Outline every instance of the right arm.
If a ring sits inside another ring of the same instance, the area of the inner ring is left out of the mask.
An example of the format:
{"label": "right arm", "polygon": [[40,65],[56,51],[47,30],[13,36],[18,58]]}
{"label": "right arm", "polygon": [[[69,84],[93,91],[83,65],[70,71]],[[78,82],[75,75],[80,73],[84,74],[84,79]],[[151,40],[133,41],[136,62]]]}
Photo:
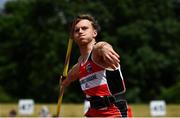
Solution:
{"label": "right arm", "polygon": [[70,85],[70,83],[78,79],[79,77],[79,63],[76,64],[69,70],[67,78],[63,80],[63,83],[62,81],[61,86],[66,87]]}

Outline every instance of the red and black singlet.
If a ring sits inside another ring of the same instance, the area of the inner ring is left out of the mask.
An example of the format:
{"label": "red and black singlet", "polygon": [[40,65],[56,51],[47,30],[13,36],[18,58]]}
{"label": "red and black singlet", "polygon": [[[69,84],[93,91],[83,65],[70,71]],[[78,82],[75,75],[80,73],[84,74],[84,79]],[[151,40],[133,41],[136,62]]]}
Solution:
{"label": "red and black singlet", "polygon": [[[121,73],[120,66],[116,70],[112,70],[104,68],[101,66],[97,64],[91,59],[91,54],[85,64],[80,64],[80,77],[79,81],[82,89],[87,98],[93,96],[107,96],[119,93],[123,91],[125,91],[125,86],[123,78]],[[86,116],[92,116],[106,117],[108,116],[113,117],[118,116],[122,116],[121,110],[117,103],[103,109],[96,109],[90,108],[86,114]]]}

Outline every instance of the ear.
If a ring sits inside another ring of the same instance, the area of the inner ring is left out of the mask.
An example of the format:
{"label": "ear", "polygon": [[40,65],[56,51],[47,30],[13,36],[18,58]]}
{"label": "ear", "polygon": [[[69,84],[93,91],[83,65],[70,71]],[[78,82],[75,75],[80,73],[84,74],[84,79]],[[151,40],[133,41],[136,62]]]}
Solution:
{"label": "ear", "polygon": [[93,33],[93,37],[96,37],[97,35],[97,30],[94,30]]}

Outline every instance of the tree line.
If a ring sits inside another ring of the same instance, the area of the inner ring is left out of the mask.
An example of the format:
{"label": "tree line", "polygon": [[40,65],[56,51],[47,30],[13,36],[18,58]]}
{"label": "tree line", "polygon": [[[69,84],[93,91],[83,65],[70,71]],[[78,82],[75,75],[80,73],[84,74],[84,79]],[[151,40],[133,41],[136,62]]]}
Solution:
{"label": "tree line", "polygon": [[[149,1],[143,0],[136,1],[132,0],[121,0],[113,1],[105,0],[101,1],[83,0],[17,0],[13,1],[8,1],[0,15],[0,98],[0,102],[15,102],[21,98],[32,98],[37,102],[57,102],[59,91],[59,77],[62,73],[63,69],[69,35],[71,21],[78,13],[90,13],[96,18],[101,26],[103,40],[109,42],[120,55],[122,71],[126,83],[127,91],[126,95],[129,102],[135,103],[144,102],[148,102],[153,99],[163,99],[170,103],[180,103],[179,88],[180,90],[180,42],[179,38],[180,30],[180,14],[179,16],[180,2],[177,0],[153,0]],[[63,102],[75,102],[73,103],[83,102],[83,96],[78,81],[73,83],[70,87],[66,89]],[[77,61],[79,53],[76,45],[73,45],[73,50],[71,56],[70,67]]]}

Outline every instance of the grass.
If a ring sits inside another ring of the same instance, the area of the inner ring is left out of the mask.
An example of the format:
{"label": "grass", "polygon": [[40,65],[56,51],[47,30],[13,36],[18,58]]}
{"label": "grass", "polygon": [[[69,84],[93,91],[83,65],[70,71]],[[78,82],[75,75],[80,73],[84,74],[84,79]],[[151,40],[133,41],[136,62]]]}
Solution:
{"label": "grass", "polygon": [[[66,117],[83,117],[83,104],[63,104],[61,107],[61,116]],[[133,116],[134,117],[150,117],[150,113],[149,104],[130,104],[132,110]],[[180,105],[170,104],[169,103],[166,107],[166,117],[180,117]],[[34,114],[32,116],[34,117],[39,116],[39,113],[42,106],[45,105],[49,108],[49,110],[52,115],[56,114],[56,110],[57,104],[36,104],[34,108]],[[0,116],[8,116],[10,110],[15,109],[17,112],[18,110],[18,105],[16,104],[0,104]],[[19,114],[16,116],[20,116]]]}

